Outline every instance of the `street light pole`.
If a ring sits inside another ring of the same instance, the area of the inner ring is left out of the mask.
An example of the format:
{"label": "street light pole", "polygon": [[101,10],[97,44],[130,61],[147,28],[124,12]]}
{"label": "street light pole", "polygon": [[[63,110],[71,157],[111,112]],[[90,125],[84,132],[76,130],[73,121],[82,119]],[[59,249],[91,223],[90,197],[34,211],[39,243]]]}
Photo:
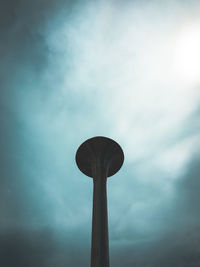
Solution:
{"label": "street light pole", "polygon": [[76,155],[76,162],[79,168],[82,172],[88,176],[93,178],[93,203],[92,226],[92,231],[91,254],[91,267],[109,267],[109,249],[108,226],[107,197],[106,186],[107,181],[107,177],[114,175],[121,167],[123,163],[124,159],[124,155],[122,150],[120,146],[113,140],[105,137],[98,136],[89,139],[84,142],[78,149]]}

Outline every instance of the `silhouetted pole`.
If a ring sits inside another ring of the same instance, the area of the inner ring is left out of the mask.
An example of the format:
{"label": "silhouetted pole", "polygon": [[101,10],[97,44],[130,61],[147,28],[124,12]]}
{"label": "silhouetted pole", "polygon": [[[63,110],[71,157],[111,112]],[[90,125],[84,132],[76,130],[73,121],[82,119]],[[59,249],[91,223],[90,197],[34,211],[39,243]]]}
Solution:
{"label": "silhouetted pole", "polygon": [[101,137],[96,137],[86,140],[78,149],[76,155],[76,161],[79,168],[82,172],[88,176],[93,178],[93,205],[92,228],[92,233],[91,256],[91,267],[109,267],[109,249],[108,226],[107,197],[106,187],[107,177],[114,175],[121,167],[123,163],[124,159],[124,155],[122,150],[120,146],[112,139],[99,136]]}

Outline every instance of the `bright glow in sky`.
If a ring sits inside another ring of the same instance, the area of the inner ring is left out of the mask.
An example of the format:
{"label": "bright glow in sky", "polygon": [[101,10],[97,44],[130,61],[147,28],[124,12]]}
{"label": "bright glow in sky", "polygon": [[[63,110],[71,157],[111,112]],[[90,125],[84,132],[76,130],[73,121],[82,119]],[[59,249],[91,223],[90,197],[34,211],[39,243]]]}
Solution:
{"label": "bright glow in sky", "polygon": [[183,80],[184,82],[189,84],[189,86],[200,83],[200,48],[199,50],[200,44],[200,21],[195,18],[190,20],[183,24],[180,30],[177,35],[175,46],[175,53],[174,57],[175,69],[179,78]]}

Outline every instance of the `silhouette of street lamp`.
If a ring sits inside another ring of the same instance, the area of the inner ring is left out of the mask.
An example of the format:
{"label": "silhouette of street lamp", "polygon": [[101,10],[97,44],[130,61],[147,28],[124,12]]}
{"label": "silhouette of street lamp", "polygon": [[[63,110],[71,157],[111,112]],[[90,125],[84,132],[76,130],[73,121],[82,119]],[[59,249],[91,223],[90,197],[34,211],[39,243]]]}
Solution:
{"label": "silhouette of street lamp", "polygon": [[106,185],[107,177],[114,175],[121,167],[123,163],[124,159],[124,155],[122,150],[120,146],[112,139],[100,136],[99,136],[88,139],[78,148],[76,155],[76,162],[79,169],[86,175],[93,178],[93,204],[92,227],[92,233],[91,256],[91,267],[109,267],[109,250],[108,227],[107,198]]}

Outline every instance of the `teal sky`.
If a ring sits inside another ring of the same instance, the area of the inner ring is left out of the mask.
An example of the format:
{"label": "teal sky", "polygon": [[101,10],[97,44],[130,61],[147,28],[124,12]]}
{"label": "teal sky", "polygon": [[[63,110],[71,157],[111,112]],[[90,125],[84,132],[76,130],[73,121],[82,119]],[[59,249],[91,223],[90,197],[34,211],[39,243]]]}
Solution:
{"label": "teal sky", "polygon": [[123,167],[116,175],[108,179],[108,199],[110,250],[111,266],[169,267],[199,267],[200,236],[199,227],[200,220],[198,204],[200,200],[199,193],[199,150],[200,59],[200,1],[119,1],[66,1],[62,0],[8,1],[1,0],[0,17],[0,49],[1,53],[0,68],[0,117],[1,121],[0,138],[1,151],[0,156],[0,233],[1,237],[0,246],[2,253],[0,262],[3,267],[34,266],[48,267],[59,266],[89,266],[92,206],[92,180],[82,174],[75,165],[75,153],[80,144],[87,139],[94,136],[106,136],[117,141],[124,150],[125,160]]}

